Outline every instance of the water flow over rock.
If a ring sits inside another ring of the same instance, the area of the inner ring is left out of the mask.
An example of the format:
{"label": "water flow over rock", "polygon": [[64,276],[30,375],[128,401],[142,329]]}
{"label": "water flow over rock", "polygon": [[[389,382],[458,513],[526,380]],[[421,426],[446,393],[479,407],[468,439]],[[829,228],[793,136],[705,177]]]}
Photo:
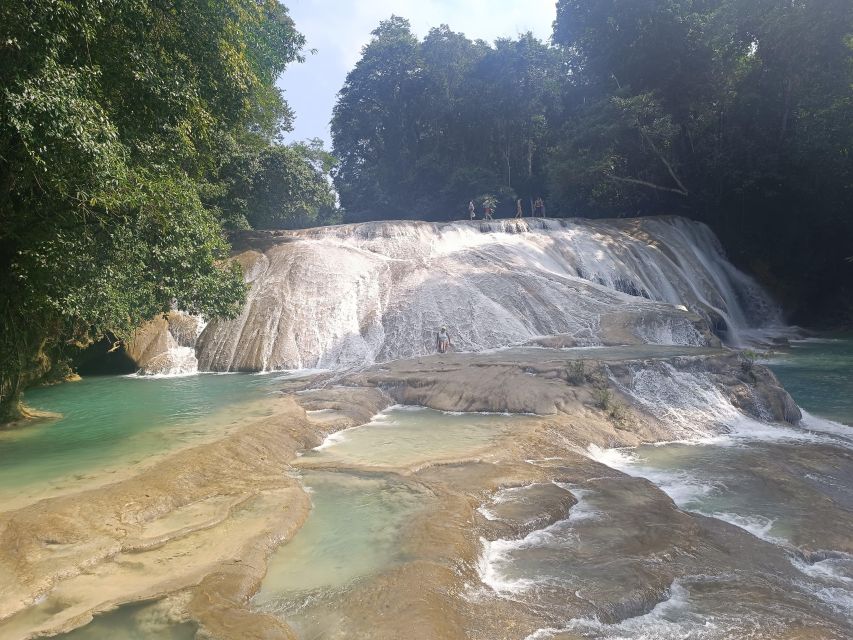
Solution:
{"label": "water flow over rock", "polygon": [[138,373],[142,375],[171,377],[189,375],[198,373],[198,362],[195,351],[196,341],[206,325],[202,318],[177,311],[172,311],[146,323],[137,330],[133,338],[127,346],[127,354],[139,367]]}
{"label": "water flow over rock", "polygon": [[563,335],[565,345],[639,344],[707,345],[716,342],[711,330],[731,344],[741,344],[757,331],[782,327],[778,310],[758,285],[726,260],[716,238],[706,226],[680,218],[650,218],[627,221],[540,220],[438,223],[416,222],[376,222],[305,230],[252,233],[237,239],[242,251],[238,256],[251,287],[243,312],[234,320],[212,322],[200,336],[196,350],[201,370],[250,371],[313,367],[328,368],[359,366],[433,352],[436,329],[446,324],[456,350],[479,351],[528,342],[543,335]]}

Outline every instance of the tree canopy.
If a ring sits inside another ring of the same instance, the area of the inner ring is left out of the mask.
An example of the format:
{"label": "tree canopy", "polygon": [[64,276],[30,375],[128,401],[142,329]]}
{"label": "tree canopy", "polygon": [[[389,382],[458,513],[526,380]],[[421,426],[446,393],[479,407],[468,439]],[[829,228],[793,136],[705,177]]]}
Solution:
{"label": "tree canopy", "polygon": [[21,390],[62,363],[64,354],[107,333],[124,338],[142,321],[173,307],[210,316],[234,314],[242,300],[244,286],[239,268],[230,262],[222,226],[267,225],[293,217],[314,215],[331,201],[324,170],[311,160],[317,150],[279,145],[281,133],[289,128],[292,114],[274,83],[288,64],[299,59],[304,42],[283,5],[275,0],[229,0],[173,3],[154,0],[7,0],[0,9],[0,421],[14,415]]}
{"label": "tree canopy", "polygon": [[341,161],[334,181],[349,220],[386,217],[409,218],[445,218],[463,213],[470,198],[492,194],[507,200],[518,195],[533,195],[544,187],[543,170],[546,154],[546,115],[559,106],[561,54],[527,34],[515,40],[501,38],[493,47],[482,41],[472,41],[444,26],[432,29],[420,43],[404,18],[394,17],[380,24],[339,94],[332,121],[334,153]]}
{"label": "tree canopy", "polygon": [[498,214],[514,212],[514,199],[521,196],[529,213],[529,198],[546,197],[549,215],[593,217],[680,214],[708,223],[720,235],[734,260],[763,278],[800,321],[816,321],[830,313],[837,319],[853,317],[853,275],[847,258],[853,251],[853,4],[846,0],[559,0],[550,45],[527,34],[490,43],[471,40],[443,25],[419,41],[404,18],[393,17],[379,25],[341,90],[332,121],[334,152],[342,160],[335,182],[348,219],[406,218],[449,219],[463,217],[468,200],[492,194],[500,200]]}
{"label": "tree canopy", "polygon": [[592,215],[636,215],[676,212],[711,224],[738,261],[764,279],[800,320],[813,322],[830,313],[837,319],[853,317],[849,303],[853,274],[844,259],[853,244],[853,162],[853,5],[843,0],[772,1],[768,0],[644,0],[637,2],[559,0],[553,41],[572,57],[577,73],[567,88],[568,111],[555,134],[555,151],[550,168],[551,197],[565,210]]}

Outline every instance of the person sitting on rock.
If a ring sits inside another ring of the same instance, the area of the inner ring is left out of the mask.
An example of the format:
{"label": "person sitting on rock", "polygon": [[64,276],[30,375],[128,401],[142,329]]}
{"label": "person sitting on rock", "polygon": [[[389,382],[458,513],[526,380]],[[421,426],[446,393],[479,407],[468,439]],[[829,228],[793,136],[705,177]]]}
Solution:
{"label": "person sitting on rock", "polygon": [[442,326],[440,330],[437,335],[437,349],[439,353],[445,353],[449,350],[450,344],[449,335],[445,326]]}

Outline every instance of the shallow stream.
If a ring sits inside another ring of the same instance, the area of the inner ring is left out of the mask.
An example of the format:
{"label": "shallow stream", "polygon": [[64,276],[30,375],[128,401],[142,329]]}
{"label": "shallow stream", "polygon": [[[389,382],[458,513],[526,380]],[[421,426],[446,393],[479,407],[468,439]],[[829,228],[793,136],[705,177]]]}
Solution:
{"label": "shallow stream", "polygon": [[324,464],[379,468],[407,468],[442,460],[472,456],[494,442],[496,438],[509,432],[515,424],[524,421],[524,416],[480,413],[452,413],[437,411],[421,407],[395,406],[379,414],[367,424],[336,433],[328,437],[322,445],[302,456],[301,462],[309,465]]}
{"label": "shallow stream", "polygon": [[196,637],[197,625],[190,621],[182,621],[176,618],[166,605],[158,602],[127,604],[111,612],[97,616],[90,624],[67,633],[53,637],[63,640],[192,640]]}
{"label": "shallow stream", "polygon": [[[447,413],[424,408],[395,406],[379,414],[369,423],[330,436],[320,447],[305,454],[299,461],[306,469],[301,479],[311,493],[313,510],[303,528],[273,555],[260,591],[252,601],[256,608],[282,617],[305,638],[346,638],[346,618],[332,614],[332,604],[360,582],[411,559],[406,550],[406,530],[418,514],[429,506],[433,496],[416,482],[405,476],[380,470],[384,468],[403,469],[441,459],[455,459],[472,457],[522,422],[526,417],[497,414]],[[317,465],[338,467],[336,471],[310,470]]]}

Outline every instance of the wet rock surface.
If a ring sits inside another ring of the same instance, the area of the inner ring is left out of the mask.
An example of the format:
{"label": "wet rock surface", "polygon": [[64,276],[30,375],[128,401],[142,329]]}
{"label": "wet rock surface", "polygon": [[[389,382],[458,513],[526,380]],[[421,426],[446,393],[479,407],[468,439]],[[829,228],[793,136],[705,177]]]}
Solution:
{"label": "wet rock surface", "polygon": [[748,330],[779,325],[781,313],[758,285],[728,262],[713,234],[703,225],[675,217],[641,218],[629,225],[623,221],[553,220],[433,223],[410,221],[388,221],[289,231],[249,232],[235,236],[236,261],[240,263],[251,291],[238,318],[210,322],[198,341],[199,368],[214,371],[260,371],[312,367],[338,369],[420,356],[434,351],[437,329],[447,326],[454,349],[473,352],[535,342],[547,347],[646,344],[718,346],[722,335],[729,344],[741,344]]}
{"label": "wet rock surface", "polygon": [[[631,477],[589,458],[587,447],[632,446],[680,437],[680,422],[637,401],[643,372],[654,371],[652,382],[663,390],[670,377],[704,375],[706,389],[757,415],[786,419],[784,390],[759,368],[745,373],[737,355],[717,349],[645,348],[641,351],[599,349],[594,353],[527,347],[483,354],[450,354],[389,363],[356,373],[287,381],[274,414],[241,426],[216,442],[177,453],[145,472],[92,491],[44,501],[0,515],[2,598],[0,638],[22,638],[79,627],[97,614],[127,602],[166,599],[175,619],[196,625],[202,638],[451,638],[520,640],[547,628],[548,638],[602,637],[686,601],[702,615],[717,616],[735,632],[757,638],[842,638],[851,628],[842,614],[817,607],[808,593],[790,586],[802,577],[791,561],[791,550],[753,536],[742,528],[678,508],[669,496],[646,479]],[[264,586],[269,557],[282,542],[296,540],[310,512],[310,497],[301,486],[310,467],[297,455],[320,444],[329,435],[364,423],[394,403],[415,404],[440,410],[529,413],[471,456],[377,469],[340,463],[323,466],[324,475],[356,474],[366,482],[386,482],[425,497],[388,535],[396,546],[394,561],[333,589],[317,587],[262,607],[250,599]],[[814,478],[840,474],[834,453],[755,459],[756,475],[821,500]],[[793,540],[804,562],[818,562],[825,547],[845,551],[846,518],[819,537]],[[848,507],[847,496],[820,505],[820,518],[829,519]],[[600,402],[604,390],[610,394],[610,408]]]}
{"label": "wet rock surface", "polygon": [[197,372],[198,364],[195,354],[196,341],[204,326],[201,318],[176,311],[171,311],[145,323],[137,329],[125,348],[127,355],[136,365],[140,373],[147,375],[164,375],[189,374]]}

